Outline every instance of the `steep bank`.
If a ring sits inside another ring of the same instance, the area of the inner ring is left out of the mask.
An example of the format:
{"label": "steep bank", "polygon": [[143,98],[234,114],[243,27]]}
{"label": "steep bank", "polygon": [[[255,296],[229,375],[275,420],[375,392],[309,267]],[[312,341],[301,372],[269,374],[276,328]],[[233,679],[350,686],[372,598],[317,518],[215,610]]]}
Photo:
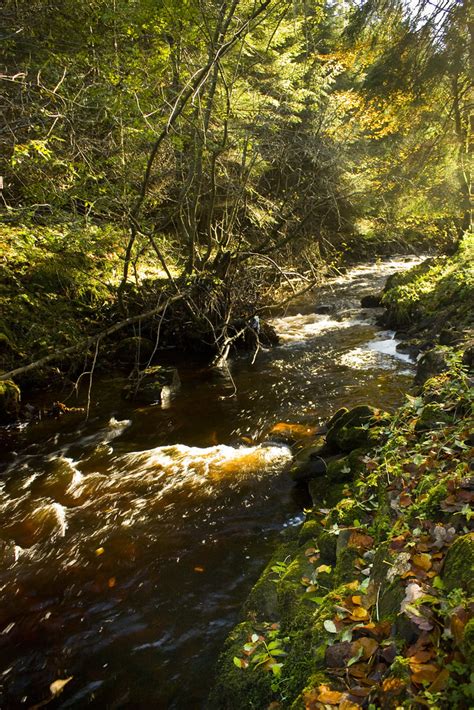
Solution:
{"label": "steep bank", "polygon": [[[467,300],[472,294],[471,246],[466,242],[453,258],[419,266],[401,276],[393,277],[384,295],[392,325],[408,327],[419,348],[429,333],[431,346],[445,331],[460,333],[453,346],[442,345],[443,362],[427,352],[420,360],[418,390],[392,417],[374,410],[342,412],[329,423],[324,448],[308,453],[309,460],[319,458],[327,464],[326,468],[313,466],[308,477],[314,505],[300,531],[276,552],[244,606],[242,622],[230,634],[218,666],[210,708],[235,708],[414,707],[467,708],[473,705],[472,677],[474,622],[474,540],[471,517],[474,498],[472,476],[473,427],[472,356],[469,340],[472,315]],[[409,322],[396,316],[405,313],[410,303]]]}

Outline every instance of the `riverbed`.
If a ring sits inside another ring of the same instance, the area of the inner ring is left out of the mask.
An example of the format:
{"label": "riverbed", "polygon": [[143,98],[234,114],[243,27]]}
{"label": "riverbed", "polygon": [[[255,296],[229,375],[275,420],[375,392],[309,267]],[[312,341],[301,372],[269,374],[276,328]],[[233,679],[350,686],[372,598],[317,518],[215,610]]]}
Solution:
{"label": "riverbed", "polygon": [[72,678],[49,707],[138,708],[202,708],[212,679],[212,670],[224,638],[237,620],[242,603],[286,528],[300,524],[307,501],[287,475],[292,451],[271,429],[276,423],[294,423],[310,430],[324,422],[338,407],[365,403],[391,410],[399,404],[411,383],[415,365],[406,354],[398,352],[394,333],[382,330],[375,322],[381,310],[360,308],[360,296],[380,290],[387,276],[420,260],[402,258],[358,266],[337,277],[272,320],[280,338],[280,346],[231,361],[228,371],[210,371],[176,360],[182,387],[162,406],[139,407],[120,399],[121,386],[113,375],[100,377],[93,388],[89,421],[78,413],[28,426],[14,435],[12,450],[6,453],[0,481],[1,534],[0,708],[32,707],[50,697],[49,686],[54,680]]}

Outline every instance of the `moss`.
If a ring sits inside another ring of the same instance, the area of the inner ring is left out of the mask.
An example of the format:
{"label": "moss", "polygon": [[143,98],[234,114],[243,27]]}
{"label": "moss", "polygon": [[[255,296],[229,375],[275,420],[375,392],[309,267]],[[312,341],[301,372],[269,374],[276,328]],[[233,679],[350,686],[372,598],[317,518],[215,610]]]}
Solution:
{"label": "moss", "polygon": [[362,509],[360,503],[352,498],[344,498],[337,503],[330,512],[327,519],[328,526],[336,524],[340,527],[347,527],[352,526],[354,522],[359,518]]}
{"label": "moss", "polygon": [[326,476],[313,479],[308,482],[308,489],[314,505],[319,508],[322,507],[330,508],[338,502],[342,496],[342,491],[344,487],[344,484],[337,484],[328,480]]}
{"label": "moss", "polygon": [[359,576],[354,567],[354,561],[359,558],[359,553],[355,548],[347,547],[339,552],[338,553],[336,566],[334,576],[334,584],[338,586],[352,581]]}
{"label": "moss", "polygon": [[450,547],[446,556],[443,572],[443,582],[448,593],[455,589],[460,588],[464,590],[469,596],[474,596],[474,531],[456,539]]}
{"label": "moss", "polygon": [[331,565],[336,562],[337,540],[337,536],[330,532],[325,531],[321,533],[318,541],[321,559],[322,563]]}
{"label": "moss", "polygon": [[11,380],[0,381],[0,422],[6,422],[14,420],[18,417],[21,395],[19,387]]}
{"label": "moss", "polygon": [[329,429],[326,435],[327,444],[332,447],[344,452],[351,452],[355,449],[362,448],[366,448],[377,444],[380,440],[382,432],[382,425],[386,425],[390,419],[390,415],[375,409],[367,405],[359,405],[340,416]]}
{"label": "moss", "polygon": [[349,412],[349,409],[345,407],[342,407],[335,412],[329,420],[326,425],[329,431],[333,426],[341,417]]}
{"label": "moss", "polygon": [[273,697],[273,693],[271,689],[272,675],[266,671],[251,668],[239,669],[233,663],[234,656],[240,656],[242,649],[248,638],[254,631],[254,627],[248,621],[237,626],[228,638],[223,651],[219,659],[216,672],[215,682],[207,703],[208,710],[234,710],[238,708],[257,710],[267,707]]}
{"label": "moss", "polygon": [[316,544],[323,529],[321,524],[319,520],[313,519],[307,519],[304,523],[300,530],[299,534],[298,541],[300,545],[304,545],[311,542]]}
{"label": "moss", "polygon": [[251,591],[243,607],[243,612],[245,616],[252,616],[260,620],[275,621],[279,620],[280,614],[279,615],[277,589],[280,573],[272,569],[279,565],[285,566],[297,553],[297,546],[295,542],[290,542],[280,545]]}
{"label": "moss", "polygon": [[462,645],[462,650],[466,660],[467,664],[472,668],[474,668],[474,618],[469,620],[464,629]]}

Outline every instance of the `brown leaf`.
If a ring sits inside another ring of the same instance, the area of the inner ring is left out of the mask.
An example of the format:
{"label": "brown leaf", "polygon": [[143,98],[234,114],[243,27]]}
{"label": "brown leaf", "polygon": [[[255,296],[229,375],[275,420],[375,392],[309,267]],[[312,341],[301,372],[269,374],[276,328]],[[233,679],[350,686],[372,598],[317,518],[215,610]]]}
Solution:
{"label": "brown leaf", "polygon": [[325,654],[325,665],[330,668],[343,668],[347,664],[348,660],[355,655],[354,644],[347,642],[340,642],[327,647]]}
{"label": "brown leaf", "polygon": [[432,693],[437,692],[444,690],[446,686],[450,676],[450,672],[447,668],[443,668],[440,672],[436,679],[432,683],[428,690]]}
{"label": "brown leaf", "polygon": [[436,679],[440,672],[440,668],[433,664],[414,663],[410,662],[410,668],[412,672],[411,679],[413,683],[418,685],[424,683],[433,683]]}
{"label": "brown leaf", "polygon": [[356,531],[352,531],[348,542],[348,546],[360,550],[366,550],[372,548],[374,543],[374,538],[367,534]]}
{"label": "brown leaf", "polygon": [[362,648],[362,658],[367,661],[377,650],[379,646],[378,642],[374,638],[363,637],[355,641],[353,645],[356,651]]}

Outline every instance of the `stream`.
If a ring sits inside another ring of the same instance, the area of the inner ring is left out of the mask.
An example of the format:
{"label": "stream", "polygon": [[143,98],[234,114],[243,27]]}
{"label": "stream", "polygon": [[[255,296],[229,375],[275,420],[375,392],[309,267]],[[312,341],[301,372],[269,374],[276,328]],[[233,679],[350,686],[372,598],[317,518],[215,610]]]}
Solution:
{"label": "stream", "polygon": [[387,276],[421,260],[402,258],[359,266],[334,279],[272,321],[282,341],[276,349],[260,351],[254,363],[248,355],[230,362],[230,373],[212,372],[177,362],[182,387],[165,406],[140,407],[122,400],[116,378],[102,376],[94,386],[90,420],[75,414],[30,425],[14,434],[12,449],[6,453],[0,476],[0,592],[0,708],[30,708],[50,698],[49,686],[54,680],[72,678],[48,708],[203,708],[212,680],[213,668],[224,639],[238,619],[241,605],[286,528],[301,523],[306,500],[285,472],[291,459],[290,449],[268,433],[276,422],[289,422],[312,427],[323,423],[338,407],[366,403],[387,409],[397,407],[410,385],[415,367],[408,356],[397,351],[393,332],[380,330],[375,321],[380,309],[360,309],[360,296],[381,290]]}

